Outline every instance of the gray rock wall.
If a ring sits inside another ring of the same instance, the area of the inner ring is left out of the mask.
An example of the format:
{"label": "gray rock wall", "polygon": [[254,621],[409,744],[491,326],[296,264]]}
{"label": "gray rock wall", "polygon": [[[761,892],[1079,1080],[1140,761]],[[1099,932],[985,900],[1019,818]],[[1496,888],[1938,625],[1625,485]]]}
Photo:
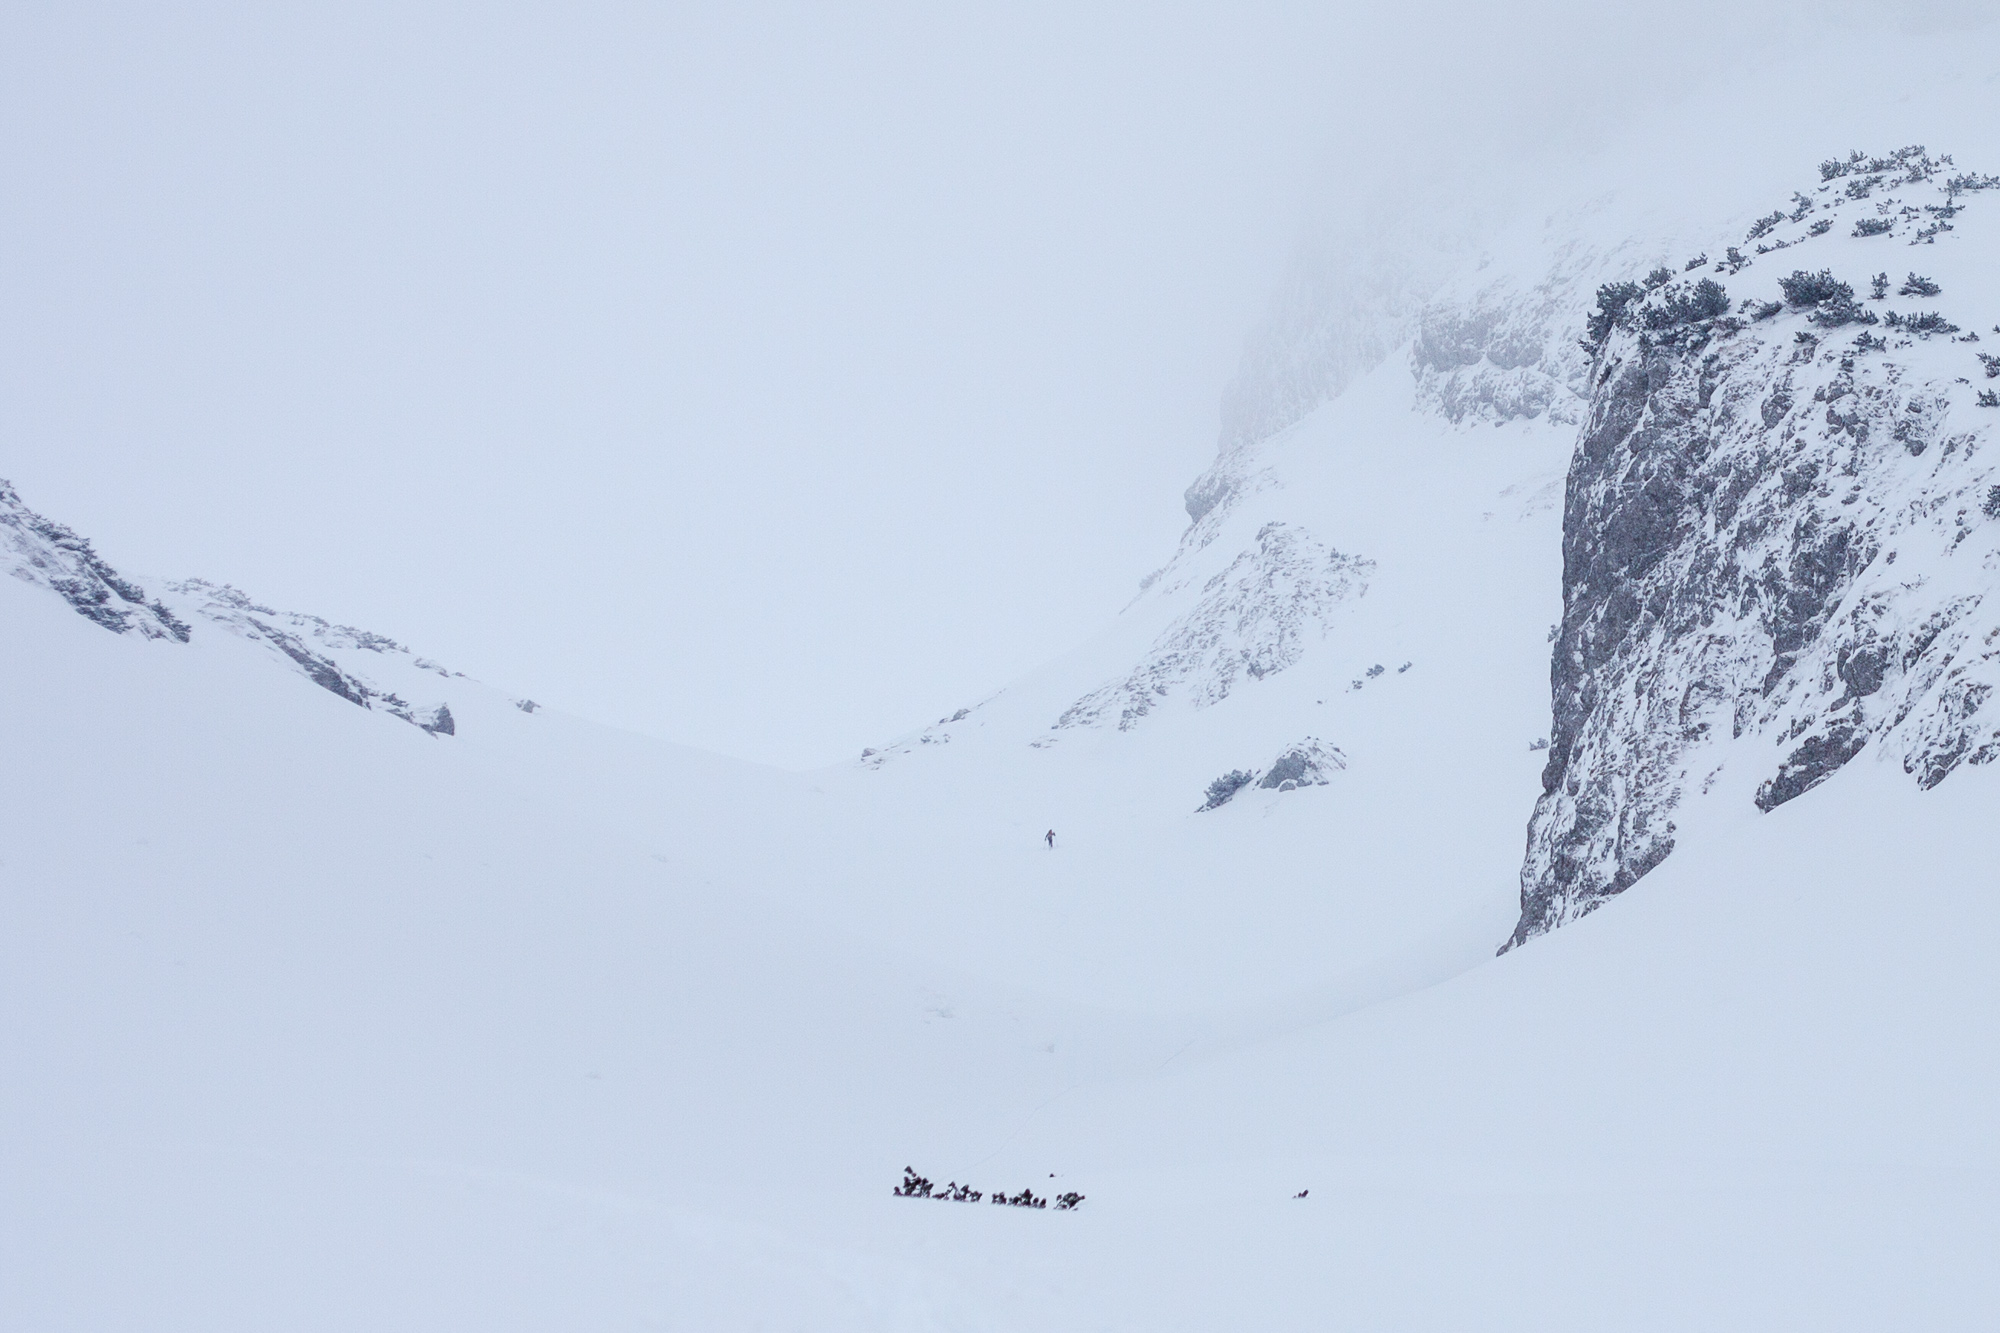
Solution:
{"label": "gray rock wall", "polygon": [[[1755,804],[1766,812],[1802,795],[1871,747],[1929,788],[1963,765],[2000,756],[2000,714],[1981,711],[2000,679],[2000,521],[1984,512],[2000,463],[1992,447],[2000,412],[1978,404],[1979,359],[1958,330],[1921,337],[1869,312],[1863,324],[1797,305],[1761,322],[1732,318],[1646,328],[1669,291],[1645,297],[1597,356],[1589,409],[1566,485],[1564,611],[1552,661],[1553,736],[1522,872],[1522,913],[1509,948],[1589,911],[1657,866],[1676,846],[1676,811],[1729,764],[1756,765]],[[1738,298],[1776,299],[1778,277],[1807,261],[1794,255],[1730,282]],[[1997,311],[1965,311],[1960,322],[2000,323]],[[1902,181],[1913,204],[1938,191]],[[1913,233],[1934,215],[1906,208]]]}

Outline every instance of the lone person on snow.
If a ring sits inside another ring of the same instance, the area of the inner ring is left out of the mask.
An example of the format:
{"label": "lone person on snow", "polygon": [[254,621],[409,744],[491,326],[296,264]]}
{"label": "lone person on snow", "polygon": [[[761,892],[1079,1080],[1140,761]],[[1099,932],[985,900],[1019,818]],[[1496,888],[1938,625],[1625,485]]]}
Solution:
{"label": "lone person on snow", "polygon": [[1053,849],[1055,838],[1055,833],[1051,828],[1045,835],[1045,840],[1049,848]]}

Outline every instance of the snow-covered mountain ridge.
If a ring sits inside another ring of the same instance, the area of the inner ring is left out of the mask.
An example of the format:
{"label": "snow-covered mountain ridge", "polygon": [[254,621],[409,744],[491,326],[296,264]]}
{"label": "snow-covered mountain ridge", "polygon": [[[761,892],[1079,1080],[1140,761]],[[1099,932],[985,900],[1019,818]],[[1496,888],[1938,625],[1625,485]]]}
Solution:
{"label": "snow-covered mountain ridge", "polygon": [[114,632],[187,642],[191,629],[157,599],[150,599],[142,586],[119,574],[96,554],[89,540],[27,508],[10,482],[0,480],[0,553],[12,578],[54,592],[84,617]]}
{"label": "snow-covered mountain ridge", "polygon": [[[233,587],[194,578],[158,584],[158,595],[149,595],[139,581],[118,572],[96,553],[90,541],[28,508],[10,484],[0,480],[0,558],[11,577],[55,593],[87,619],[115,633],[187,645],[199,626],[209,626],[265,649],[269,659],[349,703],[393,716],[438,737],[456,733],[451,695],[486,688],[384,636],[303,613],[277,611]],[[513,701],[523,712],[533,712],[537,705],[526,699]]]}

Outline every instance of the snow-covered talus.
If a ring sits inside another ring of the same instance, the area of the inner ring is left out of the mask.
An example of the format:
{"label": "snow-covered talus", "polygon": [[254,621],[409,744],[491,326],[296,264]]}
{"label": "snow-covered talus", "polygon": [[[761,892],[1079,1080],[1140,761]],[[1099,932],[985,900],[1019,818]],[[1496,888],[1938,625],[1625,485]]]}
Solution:
{"label": "snow-covered talus", "polygon": [[[1260,680],[1295,664],[1314,641],[1325,636],[1334,612],[1350,599],[1364,595],[1375,562],[1330,549],[1301,528],[1274,521],[1259,529],[1254,544],[1202,584],[1199,601],[1162,633],[1131,673],[1090,693],[1067,709],[1055,723],[1057,729],[1115,721],[1122,731],[1135,726],[1161,700],[1183,691],[1197,708],[1222,701],[1241,680]],[[1159,590],[1163,596],[1178,590],[1169,585]]]}
{"label": "snow-covered talus", "polygon": [[1564,613],[1552,663],[1553,737],[1522,874],[1522,915],[1509,944],[1518,944],[1589,911],[1645,874],[1673,850],[1683,801],[1716,785],[1726,767],[1743,776],[1733,787],[1766,811],[1804,793],[1871,745],[1928,788],[1960,766],[2000,756],[2000,716],[1981,713],[2000,676],[2000,598],[1988,598],[2000,569],[1999,455],[1990,450],[2000,421],[2000,360],[1977,345],[1984,329],[2000,333],[2000,206],[1979,197],[2000,183],[1914,149],[1824,164],[1821,184],[1760,220],[1724,257],[1603,289],[1591,328],[1592,398],[1568,479],[1564,537]]}
{"label": "snow-covered talus", "polygon": [[55,593],[87,619],[114,632],[187,642],[191,629],[133,580],[120,574],[95,552],[89,540],[27,508],[10,482],[0,480],[0,559],[13,577]]}

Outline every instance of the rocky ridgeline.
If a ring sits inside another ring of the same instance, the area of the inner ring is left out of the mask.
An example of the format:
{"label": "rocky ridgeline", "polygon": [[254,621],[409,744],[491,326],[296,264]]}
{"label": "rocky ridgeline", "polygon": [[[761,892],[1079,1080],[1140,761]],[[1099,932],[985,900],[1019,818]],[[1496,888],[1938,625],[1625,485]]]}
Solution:
{"label": "rocky ridgeline", "polygon": [[190,638],[191,628],[135,582],[119,574],[94,551],[90,541],[28,508],[10,483],[0,479],[0,557],[13,577],[54,592],[85,618],[113,632],[186,643]]}
{"label": "rocky ridgeline", "polygon": [[2000,413],[1983,380],[2000,374],[2000,361],[1968,347],[2000,312],[1959,308],[1950,289],[1916,272],[1889,277],[1957,238],[1957,219],[2000,179],[1969,174],[1914,147],[1880,159],[1858,155],[1823,165],[1821,185],[1759,222],[1725,257],[1602,287],[1581,348],[1591,361],[1589,406],[1569,475],[1564,530],[1564,613],[1552,660],[1553,734],[1522,873],[1522,913],[1509,948],[1589,911],[1657,866],[1675,847],[1677,808],[1716,780],[1725,762],[1758,764],[1755,804],[1768,811],[1802,794],[1873,745],[1927,789],[1959,767],[2000,756],[2000,716],[1981,713],[2000,677],[2000,599],[1987,596],[2000,565],[2000,455],[1991,450]]}
{"label": "rocky ridgeline", "polygon": [[1223,701],[1242,681],[1263,679],[1294,665],[1327,630],[1332,618],[1346,602],[1364,596],[1375,567],[1371,560],[1334,551],[1298,525],[1266,523],[1249,547],[1203,584],[1197,603],[1164,630],[1132,672],[1089,693],[1060,714],[1052,730],[1115,724],[1121,731],[1134,728],[1160,703],[1178,694],[1199,708]]}
{"label": "rocky ridgeline", "polygon": [[262,644],[321,687],[361,707],[387,712],[433,735],[454,735],[457,727],[447,703],[414,704],[375,683],[352,666],[343,666],[334,654],[365,653],[400,656],[419,670],[448,679],[458,674],[415,654],[390,638],[302,613],[282,612],[260,604],[235,587],[191,579],[167,585],[194,614],[242,638]]}
{"label": "rocky ridgeline", "polygon": [[[157,598],[104,562],[87,539],[27,508],[9,482],[0,481],[0,560],[15,578],[50,590],[86,618],[113,632],[187,644],[193,633],[191,622],[206,622],[268,647],[277,658],[322,688],[364,708],[386,712],[435,735],[455,735],[456,723],[445,702],[410,703],[337,658],[365,654],[399,657],[420,671],[446,678],[459,676],[380,635],[297,613],[282,613],[258,603],[234,588],[194,579],[168,584]],[[525,711],[534,711],[532,701],[518,701]]]}

